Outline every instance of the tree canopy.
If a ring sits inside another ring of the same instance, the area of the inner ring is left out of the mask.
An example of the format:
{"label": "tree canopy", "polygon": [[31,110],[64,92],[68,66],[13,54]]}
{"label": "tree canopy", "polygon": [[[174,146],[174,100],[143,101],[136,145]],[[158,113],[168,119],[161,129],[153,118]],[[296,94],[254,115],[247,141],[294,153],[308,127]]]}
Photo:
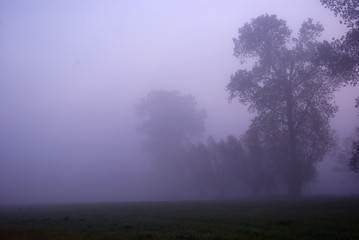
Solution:
{"label": "tree canopy", "polygon": [[269,131],[271,123],[280,131],[279,140],[288,149],[286,159],[287,164],[285,177],[288,184],[288,193],[295,196],[300,194],[307,166],[322,160],[331,143],[329,122],[338,108],[332,103],[333,93],[339,85],[330,78],[329,69],[318,60],[322,43],[317,40],[323,30],[322,25],[309,19],[302,24],[297,37],[292,38],[291,31],[284,20],[279,19],[274,15],[262,15],[247,23],[238,30],[238,38],[234,39],[234,55],[243,63],[247,61],[254,62],[250,69],[240,69],[232,76],[227,88],[230,94],[230,99],[238,99],[241,103],[249,105],[249,110],[257,113],[261,125],[269,127],[264,131]]}
{"label": "tree canopy", "polygon": [[[327,43],[323,45],[321,60],[326,62],[333,75],[339,78],[344,83],[349,83],[353,85],[357,84],[359,80],[359,2],[356,0],[321,0],[321,3],[326,7],[333,11],[336,16],[339,16],[344,20],[340,22],[348,26],[349,29],[346,34],[339,39],[334,40],[331,44]],[[359,96],[356,100],[357,107],[359,104]]]}
{"label": "tree canopy", "polygon": [[342,17],[344,21],[344,24],[348,25],[350,27],[359,27],[359,2],[356,0],[320,0],[322,4],[334,12],[337,17],[338,15]]}
{"label": "tree canopy", "polygon": [[139,127],[141,131],[149,137],[164,140],[179,141],[182,145],[191,138],[202,134],[204,130],[204,122],[206,115],[205,110],[196,110],[196,102],[193,96],[189,95],[182,95],[176,91],[151,91],[137,106],[137,115],[143,120]]}
{"label": "tree canopy", "polygon": [[[332,70],[334,69],[333,73],[338,76],[341,81],[345,83],[349,83],[353,85],[357,84],[359,80],[359,1],[355,0],[321,0],[323,5],[333,11],[336,16],[340,16],[344,21],[344,22],[349,28],[348,32],[340,39],[335,40],[331,45],[327,44],[326,50],[323,58],[328,64]],[[349,161],[349,166],[353,171],[358,172],[359,170],[359,140],[353,142],[352,147],[352,155]],[[359,108],[359,97],[357,97],[355,107]],[[331,52],[327,50],[331,48]]]}

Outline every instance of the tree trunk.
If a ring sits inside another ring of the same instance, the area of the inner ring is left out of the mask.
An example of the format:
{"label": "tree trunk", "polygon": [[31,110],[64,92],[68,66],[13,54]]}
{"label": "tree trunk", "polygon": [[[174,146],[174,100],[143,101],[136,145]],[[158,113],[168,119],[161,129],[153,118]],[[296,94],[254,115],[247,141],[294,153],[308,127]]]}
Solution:
{"label": "tree trunk", "polygon": [[297,197],[301,195],[302,183],[300,176],[300,167],[299,160],[297,157],[297,148],[296,135],[293,116],[293,107],[294,109],[292,91],[290,83],[289,82],[287,90],[287,117],[288,123],[287,123],[289,138],[289,151],[288,176],[288,196],[293,197]]}
{"label": "tree trunk", "polygon": [[295,135],[294,128],[289,131],[290,143],[290,156],[288,170],[288,196],[293,197],[297,197],[301,195],[302,185],[302,180],[300,176],[301,169],[300,165],[299,160],[296,153],[297,151],[296,140]]}

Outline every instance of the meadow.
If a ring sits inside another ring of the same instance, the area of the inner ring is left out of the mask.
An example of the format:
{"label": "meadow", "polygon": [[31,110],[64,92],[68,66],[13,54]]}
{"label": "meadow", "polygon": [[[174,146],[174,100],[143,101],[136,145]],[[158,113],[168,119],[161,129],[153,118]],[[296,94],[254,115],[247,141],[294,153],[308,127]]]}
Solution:
{"label": "meadow", "polygon": [[316,197],[297,200],[274,199],[268,200],[209,201],[167,202],[102,203],[30,205],[6,206],[0,207],[0,239],[141,239],[359,239],[359,197]]}

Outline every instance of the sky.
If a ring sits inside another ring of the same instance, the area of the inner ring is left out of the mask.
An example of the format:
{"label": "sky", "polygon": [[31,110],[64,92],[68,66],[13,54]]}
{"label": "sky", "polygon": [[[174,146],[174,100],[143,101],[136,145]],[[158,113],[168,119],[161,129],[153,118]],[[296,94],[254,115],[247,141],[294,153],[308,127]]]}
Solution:
{"label": "sky", "polygon": [[[237,30],[245,23],[262,14],[275,14],[286,21],[295,34],[302,22],[309,18],[322,23],[325,30],[320,38],[327,40],[343,35],[346,30],[332,12],[322,6],[319,0],[238,0],[218,1],[212,0],[95,1],[0,0],[0,203],[132,200],[151,198],[151,191],[143,186],[150,165],[138,154],[142,138],[136,130],[138,120],[135,115],[135,105],[152,90],[175,90],[195,96],[199,108],[205,108],[207,112],[206,134],[223,139],[229,134],[239,136],[245,132],[252,116],[245,107],[234,101],[229,104],[226,88],[232,74],[241,67],[238,60],[233,56],[233,38],[237,37]],[[359,88],[345,87],[335,95],[339,110],[331,124],[341,139],[351,135],[358,123],[357,111],[354,107],[354,100]]]}

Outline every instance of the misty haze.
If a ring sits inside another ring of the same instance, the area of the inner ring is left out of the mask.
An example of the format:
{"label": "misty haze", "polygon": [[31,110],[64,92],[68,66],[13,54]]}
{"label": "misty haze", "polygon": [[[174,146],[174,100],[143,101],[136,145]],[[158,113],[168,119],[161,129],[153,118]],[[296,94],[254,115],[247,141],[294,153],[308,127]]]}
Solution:
{"label": "misty haze", "polygon": [[[161,0],[149,1],[42,1],[0,0],[0,238],[11,239],[12,233],[10,227],[31,229],[35,226],[50,226],[72,224],[77,217],[79,229],[90,222],[104,232],[110,226],[90,217],[115,203],[111,221],[124,227],[102,238],[149,239],[199,239],[278,238],[286,238],[282,230],[266,235],[258,225],[235,236],[237,225],[229,225],[221,230],[224,235],[210,231],[213,227],[205,225],[192,232],[187,230],[198,223],[181,223],[194,212],[208,220],[213,216],[214,226],[220,226],[226,216],[247,225],[256,224],[257,220],[239,219],[238,216],[250,216],[250,209],[263,208],[258,223],[267,219],[267,212],[286,209],[288,215],[274,215],[273,224],[295,228],[301,218],[307,218],[317,206],[323,206],[323,214],[337,202],[348,207],[332,214],[358,213],[359,175],[359,90],[358,86],[359,38],[359,3],[354,0],[286,0],[170,1]],[[133,218],[138,211],[147,216],[142,224],[149,227],[161,215],[169,230],[162,234],[144,228],[142,235],[136,235],[140,225]],[[50,216],[28,215],[23,206],[71,206],[60,210],[48,209]],[[344,239],[359,237],[358,229],[346,236],[338,225],[329,235]],[[293,201],[299,204],[308,201],[312,207],[297,207],[301,213],[291,210]],[[356,222],[351,214],[346,219],[348,229]],[[40,238],[54,238],[56,230],[45,233]],[[96,239],[97,233],[89,232],[87,238]],[[81,209],[94,203],[98,208]],[[299,239],[309,237],[298,232]],[[73,233],[64,238],[78,238]],[[171,229],[178,222],[179,230]]]}

